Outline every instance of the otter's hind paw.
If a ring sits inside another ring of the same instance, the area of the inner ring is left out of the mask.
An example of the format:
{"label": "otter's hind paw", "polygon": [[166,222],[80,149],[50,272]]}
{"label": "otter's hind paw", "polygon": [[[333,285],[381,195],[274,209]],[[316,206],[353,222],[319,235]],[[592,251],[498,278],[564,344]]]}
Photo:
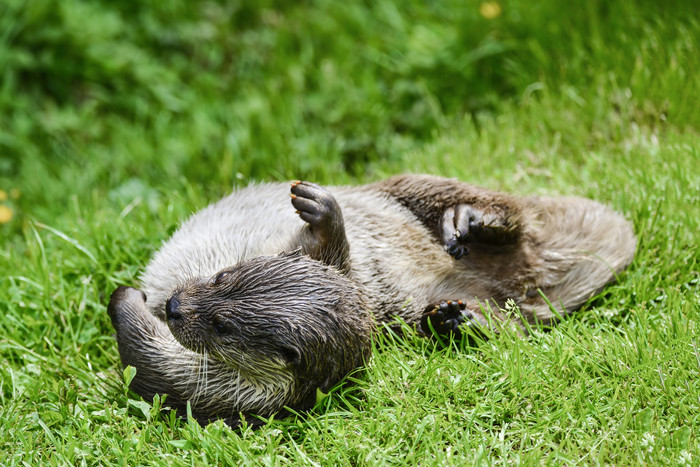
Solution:
{"label": "otter's hind paw", "polygon": [[486,338],[476,318],[463,301],[442,301],[437,304],[429,305],[425,310],[420,322],[420,326],[423,333],[428,336],[433,335],[444,336],[453,335],[455,340],[461,340],[466,326],[471,331],[466,333],[470,339],[470,343],[472,343],[472,336],[477,336],[482,339]]}
{"label": "otter's hind paw", "polygon": [[514,242],[514,230],[506,217],[492,213],[485,213],[471,205],[463,204],[448,208],[444,212],[440,227],[440,232],[445,250],[457,260],[470,253],[469,243],[507,244]]}

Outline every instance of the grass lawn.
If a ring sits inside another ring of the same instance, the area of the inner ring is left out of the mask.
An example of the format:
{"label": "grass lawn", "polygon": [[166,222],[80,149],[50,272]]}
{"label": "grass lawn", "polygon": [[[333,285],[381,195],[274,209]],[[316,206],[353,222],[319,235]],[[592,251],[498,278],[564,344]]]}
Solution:
{"label": "grass lawn", "polygon": [[[0,356],[0,456],[9,464],[417,464],[700,464],[700,111],[700,27],[694,1],[588,1],[572,7],[558,1],[334,1],[191,2],[175,0],[155,5],[103,0],[9,0],[0,6]],[[328,184],[363,183],[401,172],[428,172],[519,194],[571,194],[594,198],[624,212],[634,225],[639,241],[636,259],[614,284],[551,332],[537,329],[528,340],[506,334],[475,349],[438,348],[429,340],[379,338],[373,360],[354,384],[341,386],[309,413],[271,423],[258,430],[232,430],[219,422],[201,428],[127,391],[105,305],[117,285],[134,285],[151,254],[190,213],[251,180],[307,179]]]}

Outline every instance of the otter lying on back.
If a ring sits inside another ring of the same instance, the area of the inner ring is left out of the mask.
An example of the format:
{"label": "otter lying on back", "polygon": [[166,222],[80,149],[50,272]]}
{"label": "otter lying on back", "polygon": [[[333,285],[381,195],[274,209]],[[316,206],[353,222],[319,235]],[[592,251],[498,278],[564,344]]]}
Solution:
{"label": "otter lying on back", "polygon": [[369,360],[376,323],[389,323],[399,317],[422,333],[460,334],[468,325],[477,331],[497,319],[523,326],[518,317],[505,316],[498,310],[511,298],[519,307],[525,321],[551,322],[554,316],[542,293],[565,314],[574,310],[609,282],[633,259],[636,241],[629,223],[620,215],[594,201],[578,198],[517,198],[448,179],[407,175],[365,186],[324,188],[308,182],[293,182],[289,206],[289,184],[261,184],[239,190],[191,217],[157,253],[142,276],[143,291],[121,286],[112,295],[108,309],[117,337],[122,363],[138,369],[130,386],[145,399],[166,393],[168,405],[182,410],[189,400],[194,418],[204,421],[220,418],[235,426],[245,414],[268,416],[287,408],[302,410],[313,406],[317,388],[324,392]]}

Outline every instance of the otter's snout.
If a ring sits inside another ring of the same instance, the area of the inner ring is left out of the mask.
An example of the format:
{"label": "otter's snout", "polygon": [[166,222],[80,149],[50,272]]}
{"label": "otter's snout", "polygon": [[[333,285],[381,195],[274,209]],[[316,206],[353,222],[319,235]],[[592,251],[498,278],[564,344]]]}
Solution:
{"label": "otter's snout", "polygon": [[165,307],[166,316],[169,321],[175,321],[181,319],[183,315],[178,309],[180,304],[178,297],[175,295],[171,296],[166,302]]}

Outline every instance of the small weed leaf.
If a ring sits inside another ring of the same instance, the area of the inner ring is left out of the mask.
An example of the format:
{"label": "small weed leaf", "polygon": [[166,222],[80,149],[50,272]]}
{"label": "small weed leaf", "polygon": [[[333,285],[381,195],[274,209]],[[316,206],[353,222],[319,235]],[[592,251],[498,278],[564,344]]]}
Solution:
{"label": "small weed leaf", "polygon": [[140,400],[129,399],[128,402],[129,407],[136,411],[138,414],[142,415],[149,422],[151,418],[151,405],[144,401]]}
{"label": "small weed leaf", "polygon": [[318,388],[316,390],[316,406],[320,405],[329,395],[330,394],[325,393]]}
{"label": "small weed leaf", "polygon": [[673,434],[672,441],[672,446],[674,449],[683,450],[687,449],[688,447],[691,434],[691,429],[687,426],[682,426]]}
{"label": "small weed leaf", "polygon": [[169,444],[179,449],[183,449],[188,450],[192,448],[193,446],[190,440],[169,440],[168,443]]}
{"label": "small weed leaf", "polygon": [[636,415],[635,420],[635,426],[637,430],[641,433],[647,433],[651,431],[653,419],[654,419],[654,411],[650,408],[646,408],[641,411]]}
{"label": "small weed leaf", "polygon": [[136,376],[137,370],[135,367],[130,366],[126,366],[123,371],[123,379],[126,386],[129,387],[134,377]]}

